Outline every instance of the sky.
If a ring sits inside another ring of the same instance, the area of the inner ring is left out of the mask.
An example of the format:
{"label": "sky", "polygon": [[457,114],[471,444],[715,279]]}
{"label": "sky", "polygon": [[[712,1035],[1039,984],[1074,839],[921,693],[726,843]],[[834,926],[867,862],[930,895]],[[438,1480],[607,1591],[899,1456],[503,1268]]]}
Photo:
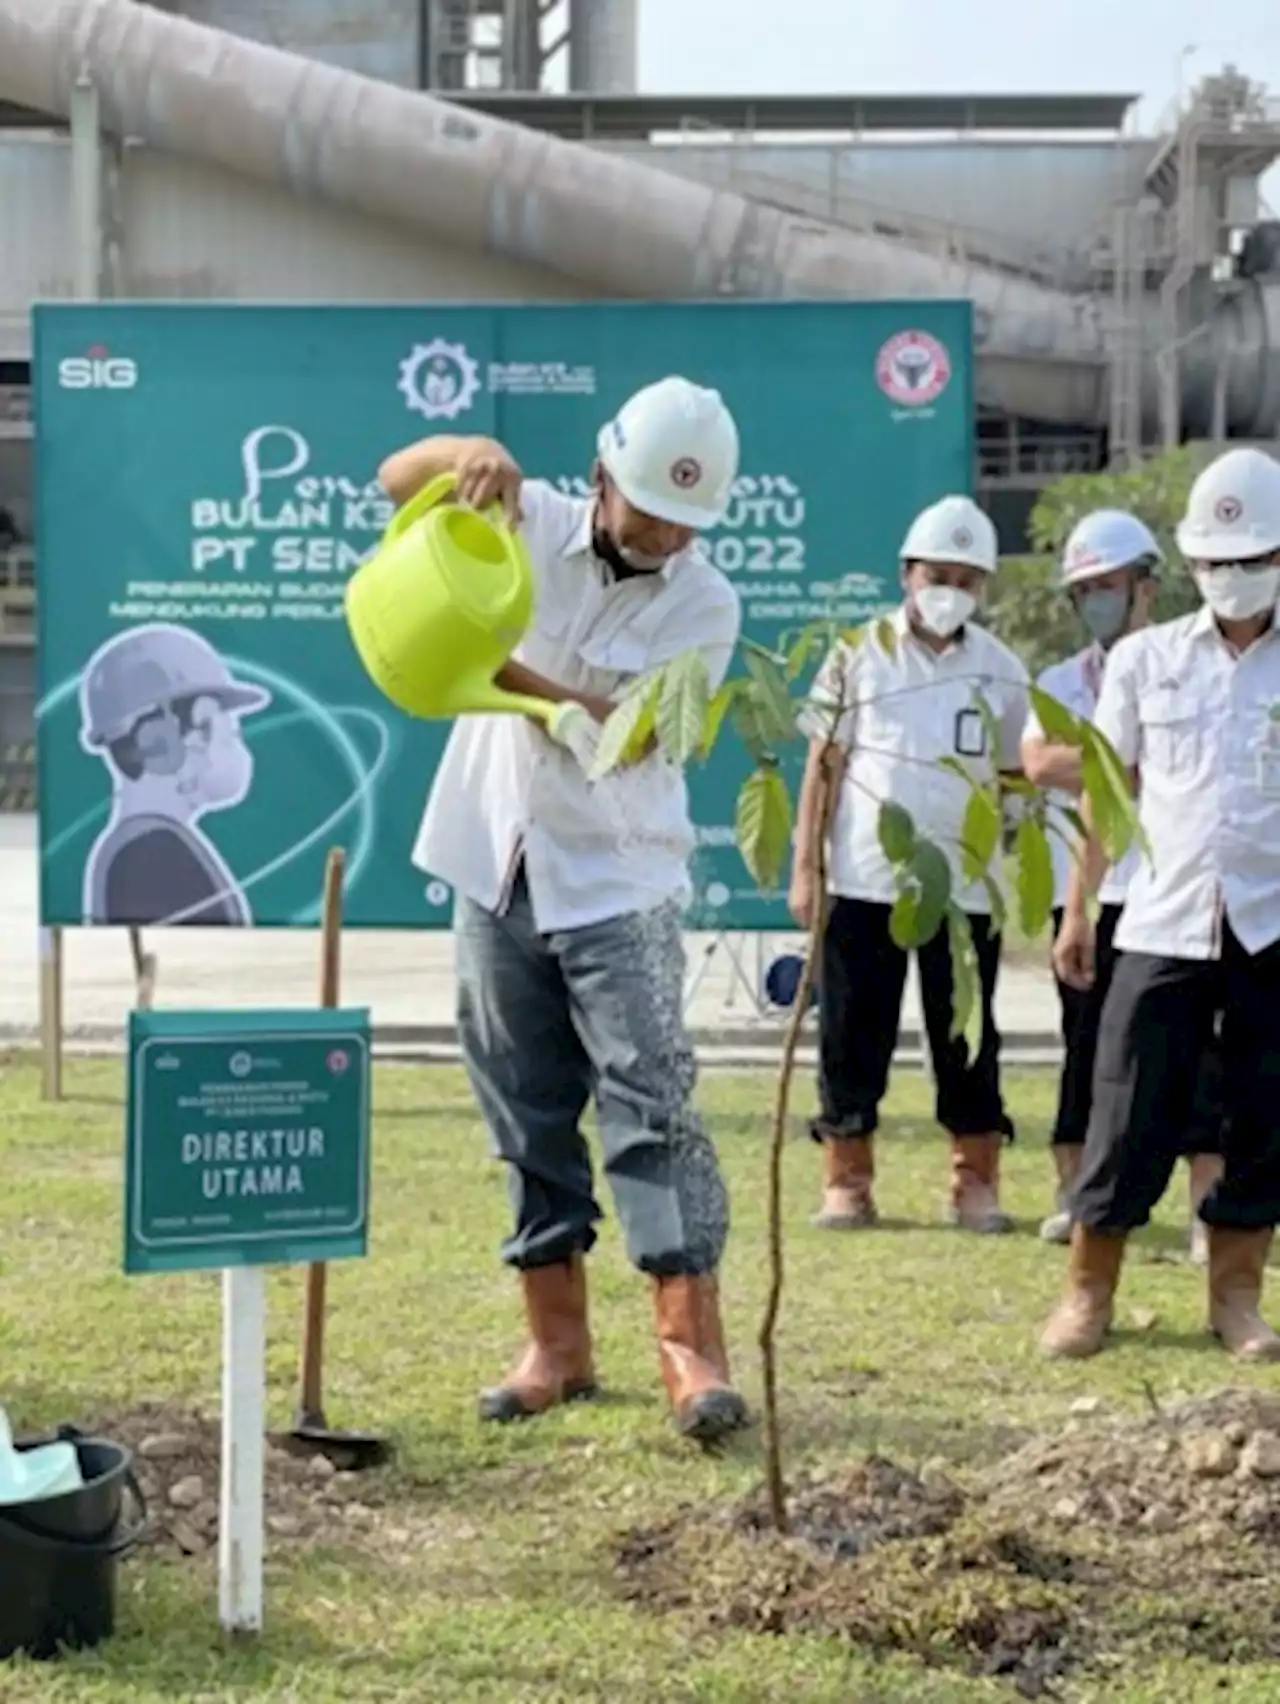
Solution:
{"label": "sky", "polygon": [[[1069,0],[636,0],[640,17],[639,84],[644,93],[1133,93],[1142,97],[1128,128],[1154,132],[1181,90],[1228,63],[1280,95],[1280,0]],[[1263,179],[1263,193],[1271,208],[1280,213],[1280,166]]]}

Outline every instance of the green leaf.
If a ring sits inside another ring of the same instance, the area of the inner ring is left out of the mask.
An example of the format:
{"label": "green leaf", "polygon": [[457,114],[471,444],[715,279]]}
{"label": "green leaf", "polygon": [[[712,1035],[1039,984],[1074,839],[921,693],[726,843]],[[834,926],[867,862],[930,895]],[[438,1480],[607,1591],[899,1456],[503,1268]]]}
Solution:
{"label": "green leaf", "polygon": [[758,766],[776,761],[764,725],[763,712],[749,682],[738,680],[738,689],[728,707],[731,719],[753,763]]}
{"label": "green leaf", "polygon": [[1083,748],[1089,724],[1044,690],[1033,685],[1029,690],[1031,706],[1047,740],[1054,743]]}
{"label": "green leaf", "polygon": [[788,856],[792,825],[791,799],[784,779],[775,765],[768,764],[754,770],[742,785],[737,799],[735,827],[738,849],[757,887],[771,889],[777,886]]}
{"label": "green leaf", "polygon": [[1017,869],[1016,887],[1021,931],[1028,940],[1034,939],[1044,930],[1052,914],[1054,881],[1052,859],[1048,839],[1043,826],[1033,817],[1025,815],[1018,824],[1014,840],[1014,853]]}
{"label": "green leaf", "polygon": [[906,809],[892,801],[886,801],[879,806],[877,827],[879,844],[887,860],[894,865],[902,864],[909,859],[916,845],[916,833],[913,819]]}
{"label": "green leaf", "polygon": [[936,760],[939,769],[955,775],[971,787],[980,784],[974,775],[961,759],[955,756],[948,754]]}
{"label": "green leaf", "polygon": [[661,672],[655,715],[655,728],[661,749],[674,762],[683,767],[701,748],[711,696],[709,677],[705,660],[699,651],[689,651],[676,656]]}
{"label": "green leaf", "polygon": [[896,656],[898,643],[897,631],[891,617],[881,617],[875,622],[874,631],[877,644],[891,657]]}
{"label": "green leaf", "polygon": [[655,673],[634,683],[604,724],[595,759],[589,774],[590,779],[600,779],[619,766],[637,757],[654,730],[655,712],[662,683],[661,673]]}
{"label": "green leaf", "polygon": [[953,990],[953,1004],[950,1034],[953,1039],[964,1038],[972,1058],[981,1046],[983,1023],[980,972],[970,919],[964,911],[952,902],[946,910]]}
{"label": "green leaf", "polygon": [[786,648],[785,674],[788,681],[794,682],[803,673],[807,666],[830,647],[830,642],[818,626],[810,626],[803,629],[797,637]]}
{"label": "green leaf", "polygon": [[775,743],[792,740],[797,733],[795,713],[784,668],[774,656],[760,647],[752,646],[743,652],[745,666],[751,681],[752,698],[759,705],[761,730],[765,739]]}
{"label": "green leaf", "polygon": [[987,751],[992,767],[998,766],[1003,745],[1002,732],[998,721],[985,694],[976,687],[973,692],[973,704],[983,724]]}
{"label": "green leaf", "polygon": [[1007,904],[1005,895],[996,879],[988,872],[983,872],[979,878],[985,887],[988,895],[993,928],[998,934],[1004,930],[1007,920]]}
{"label": "green leaf", "polygon": [[742,689],[744,683],[739,679],[724,682],[711,700],[705,712],[698,749],[699,758],[704,761],[708,758],[718,739],[727,713]]}
{"label": "green leaf", "polygon": [[988,869],[1000,845],[1003,821],[997,794],[991,788],[975,786],[970,794],[963,817],[960,837],[961,843],[962,869],[967,882],[975,882]]}
{"label": "green leaf", "polygon": [[917,840],[908,859],[895,873],[900,888],[890,914],[890,934],[896,945],[906,950],[919,948],[931,941],[943,924],[951,894],[951,873],[947,858],[935,844],[925,840]]}

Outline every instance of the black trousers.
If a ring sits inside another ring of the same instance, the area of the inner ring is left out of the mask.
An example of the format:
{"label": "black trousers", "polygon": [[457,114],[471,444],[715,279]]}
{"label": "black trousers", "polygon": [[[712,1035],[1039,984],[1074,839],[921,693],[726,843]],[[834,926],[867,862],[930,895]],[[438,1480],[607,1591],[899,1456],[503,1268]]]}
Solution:
{"label": "black trousers", "polygon": [[[1113,940],[1123,907],[1110,904],[1102,906],[1096,929],[1095,978],[1089,990],[1077,990],[1055,978],[1060,1006],[1064,1058],[1060,1077],[1058,1105],[1051,1136],[1052,1145],[1082,1145],[1086,1140],[1093,1098],[1093,1081],[1102,1013],[1118,959]],[[1190,1110],[1179,1125],[1181,1155],[1219,1154],[1222,1146],[1223,1102],[1222,1065],[1216,1023],[1203,1057]],[[1063,913],[1060,908],[1053,913],[1055,939],[1061,925]]]}
{"label": "black trousers", "polygon": [[1129,1231],[1145,1224],[1168,1184],[1179,1153],[1187,1110],[1194,1098],[1201,1062],[1219,1016],[1224,1119],[1222,1145],[1225,1173],[1199,1210],[1205,1224],[1238,1229],[1273,1227],[1280,1221],[1280,941],[1251,956],[1225,924],[1222,959],[1207,962],[1126,952],[1118,956],[1102,1015],[1088,1137],[1071,1207],[1077,1222],[1099,1231]]}
{"label": "black trousers", "polygon": [[[838,897],[833,903],[822,948],[819,983],[819,1115],[812,1125],[813,1137],[869,1135],[878,1127],[878,1108],[885,1094],[896,1043],[909,956],[893,942],[889,930],[890,905]],[[981,1049],[971,1061],[964,1038],[952,1040],[953,985],[949,944],[945,928],[917,953],[923,1013],[935,1078],[937,1122],[953,1135],[1014,1134],[1000,1097],[999,1040],[993,1007],[1002,941],[986,916],[970,917],[979,970],[984,1021]]]}

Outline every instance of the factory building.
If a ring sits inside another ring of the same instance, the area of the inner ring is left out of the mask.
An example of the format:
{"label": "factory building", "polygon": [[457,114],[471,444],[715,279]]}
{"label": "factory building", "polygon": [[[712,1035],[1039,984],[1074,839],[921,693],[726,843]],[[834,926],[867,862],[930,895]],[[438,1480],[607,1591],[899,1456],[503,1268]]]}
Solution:
{"label": "factory building", "polygon": [[0,20],[0,491],[0,755],[24,748],[30,732],[32,597],[38,574],[30,514],[29,305],[34,299],[94,297],[287,301],[552,300],[626,298],[964,296],[975,302],[979,416],[976,485],[1012,549],[1036,492],[1058,475],[1125,461],[1187,437],[1273,440],[1280,432],[1280,234],[1258,186],[1280,154],[1280,102],[1232,68],[1201,81],[1150,135],[1138,132],[1132,92],[1081,96],[645,96],[636,90],[638,0],[162,0],[7,0]]}

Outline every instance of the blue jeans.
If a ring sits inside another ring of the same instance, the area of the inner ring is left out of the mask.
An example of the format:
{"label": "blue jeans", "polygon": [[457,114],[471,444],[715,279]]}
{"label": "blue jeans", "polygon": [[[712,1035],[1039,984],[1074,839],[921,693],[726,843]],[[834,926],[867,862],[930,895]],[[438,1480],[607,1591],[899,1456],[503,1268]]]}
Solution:
{"label": "blue jeans", "polygon": [[728,1232],[728,1200],[715,1152],[692,1105],[697,1068],[682,1016],[684,961],[680,906],[675,903],[544,936],[537,932],[523,872],[501,917],[459,897],[455,914],[459,1032],[464,1061],[498,1156],[507,1163],[516,1227],[502,1247],[502,1259],[519,1268],[551,1264],[592,1248],[601,1212],[595,1197],[590,1156],[581,1129],[581,1117],[594,1097],[605,1171],[633,1265],[656,1276],[705,1275],[718,1267]]}

